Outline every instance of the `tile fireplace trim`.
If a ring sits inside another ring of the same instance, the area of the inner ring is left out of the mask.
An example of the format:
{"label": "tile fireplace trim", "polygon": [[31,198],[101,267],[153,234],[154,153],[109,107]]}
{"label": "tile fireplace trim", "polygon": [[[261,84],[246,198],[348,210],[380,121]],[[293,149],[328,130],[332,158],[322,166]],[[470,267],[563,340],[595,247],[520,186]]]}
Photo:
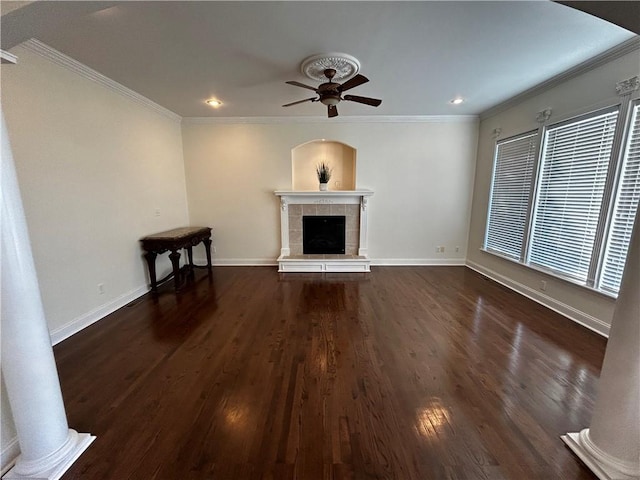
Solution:
{"label": "tile fireplace trim", "polygon": [[[370,261],[368,257],[367,231],[368,219],[368,199],[375,193],[370,190],[353,190],[349,191],[326,191],[322,192],[310,191],[275,191],[274,194],[280,198],[281,230],[281,251],[278,259],[279,271],[309,271],[309,267],[316,271],[369,271]],[[360,205],[358,256],[357,261],[351,258],[339,259],[305,258],[292,258],[289,239],[289,206],[295,204],[338,205]]]}

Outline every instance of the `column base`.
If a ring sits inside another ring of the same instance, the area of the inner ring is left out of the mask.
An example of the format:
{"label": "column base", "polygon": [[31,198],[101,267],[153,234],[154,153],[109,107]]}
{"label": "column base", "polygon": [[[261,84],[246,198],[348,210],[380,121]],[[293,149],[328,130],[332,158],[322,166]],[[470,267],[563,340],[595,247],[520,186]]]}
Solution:
{"label": "column base", "polygon": [[638,480],[639,476],[633,471],[634,467],[618,461],[602,452],[590,441],[588,428],[578,433],[568,433],[560,437],[565,443],[585,464],[600,480]]}
{"label": "column base", "polygon": [[68,469],[89,446],[94,441],[96,437],[85,433],[80,434],[70,428],[66,443],[56,451],[44,458],[33,461],[25,461],[19,456],[14,467],[3,476],[1,480],[25,480],[29,479],[36,480],[59,480]]}

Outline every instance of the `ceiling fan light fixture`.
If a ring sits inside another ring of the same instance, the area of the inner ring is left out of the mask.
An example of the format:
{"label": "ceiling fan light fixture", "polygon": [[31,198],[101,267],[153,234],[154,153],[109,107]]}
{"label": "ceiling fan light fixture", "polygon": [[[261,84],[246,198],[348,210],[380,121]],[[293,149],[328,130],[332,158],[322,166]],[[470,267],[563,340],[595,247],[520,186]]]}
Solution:
{"label": "ceiling fan light fixture", "polygon": [[465,100],[461,97],[457,97],[451,100],[450,101],[451,104],[456,105],[462,104],[464,101]]}
{"label": "ceiling fan light fixture", "polygon": [[206,103],[212,107],[215,108],[221,107],[222,103],[220,100],[214,99],[208,99],[210,100],[206,100]]}
{"label": "ceiling fan light fixture", "polygon": [[321,103],[325,105],[336,105],[340,102],[340,98],[339,95],[324,95],[320,100]]}

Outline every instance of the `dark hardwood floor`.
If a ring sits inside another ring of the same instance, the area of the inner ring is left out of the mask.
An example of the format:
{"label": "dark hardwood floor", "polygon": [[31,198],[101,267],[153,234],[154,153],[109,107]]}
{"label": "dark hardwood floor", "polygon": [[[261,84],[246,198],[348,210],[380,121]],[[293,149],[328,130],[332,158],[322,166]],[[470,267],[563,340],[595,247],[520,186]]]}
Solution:
{"label": "dark hardwood floor", "polygon": [[70,426],[98,437],[62,479],[169,480],[204,479],[396,479],[400,480],[459,479],[591,480],[595,478],[564,445],[559,435],[589,426],[605,344],[605,339],[463,267],[378,267],[369,274],[281,275],[272,267],[220,267],[210,276],[198,269],[194,280],[176,297],[170,283],[161,288],[158,296],[145,296],[54,347]]}

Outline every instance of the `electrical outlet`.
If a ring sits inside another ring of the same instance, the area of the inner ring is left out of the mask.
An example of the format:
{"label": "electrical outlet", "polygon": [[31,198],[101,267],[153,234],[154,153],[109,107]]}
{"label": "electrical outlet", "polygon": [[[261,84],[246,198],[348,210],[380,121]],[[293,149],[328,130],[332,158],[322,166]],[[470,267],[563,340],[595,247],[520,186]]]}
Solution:
{"label": "electrical outlet", "polygon": [[160,213],[160,209],[158,208],[156,208],[154,212],[156,217],[159,217],[161,212]]}
{"label": "electrical outlet", "polygon": [[458,253],[460,252],[460,247],[458,246],[455,247],[455,252]]}
{"label": "electrical outlet", "polygon": [[105,292],[105,287],[103,283],[99,283],[97,286],[97,290],[99,295],[103,295]]}
{"label": "electrical outlet", "polygon": [[215,246],[212,246],[212,251],[214,254],[217,253],[217,250]]}
{"label": "electrical outlet", "polygon": [[540,282],[540,290],[545,291],[546,291],[547,287],[547,282],[543,280],[541,281]]}
{"label": "electrical outlet", "polygon": [[339,181],[335,181],[334,184],[336,188],[340,188],[341,186],[341,182]]}

